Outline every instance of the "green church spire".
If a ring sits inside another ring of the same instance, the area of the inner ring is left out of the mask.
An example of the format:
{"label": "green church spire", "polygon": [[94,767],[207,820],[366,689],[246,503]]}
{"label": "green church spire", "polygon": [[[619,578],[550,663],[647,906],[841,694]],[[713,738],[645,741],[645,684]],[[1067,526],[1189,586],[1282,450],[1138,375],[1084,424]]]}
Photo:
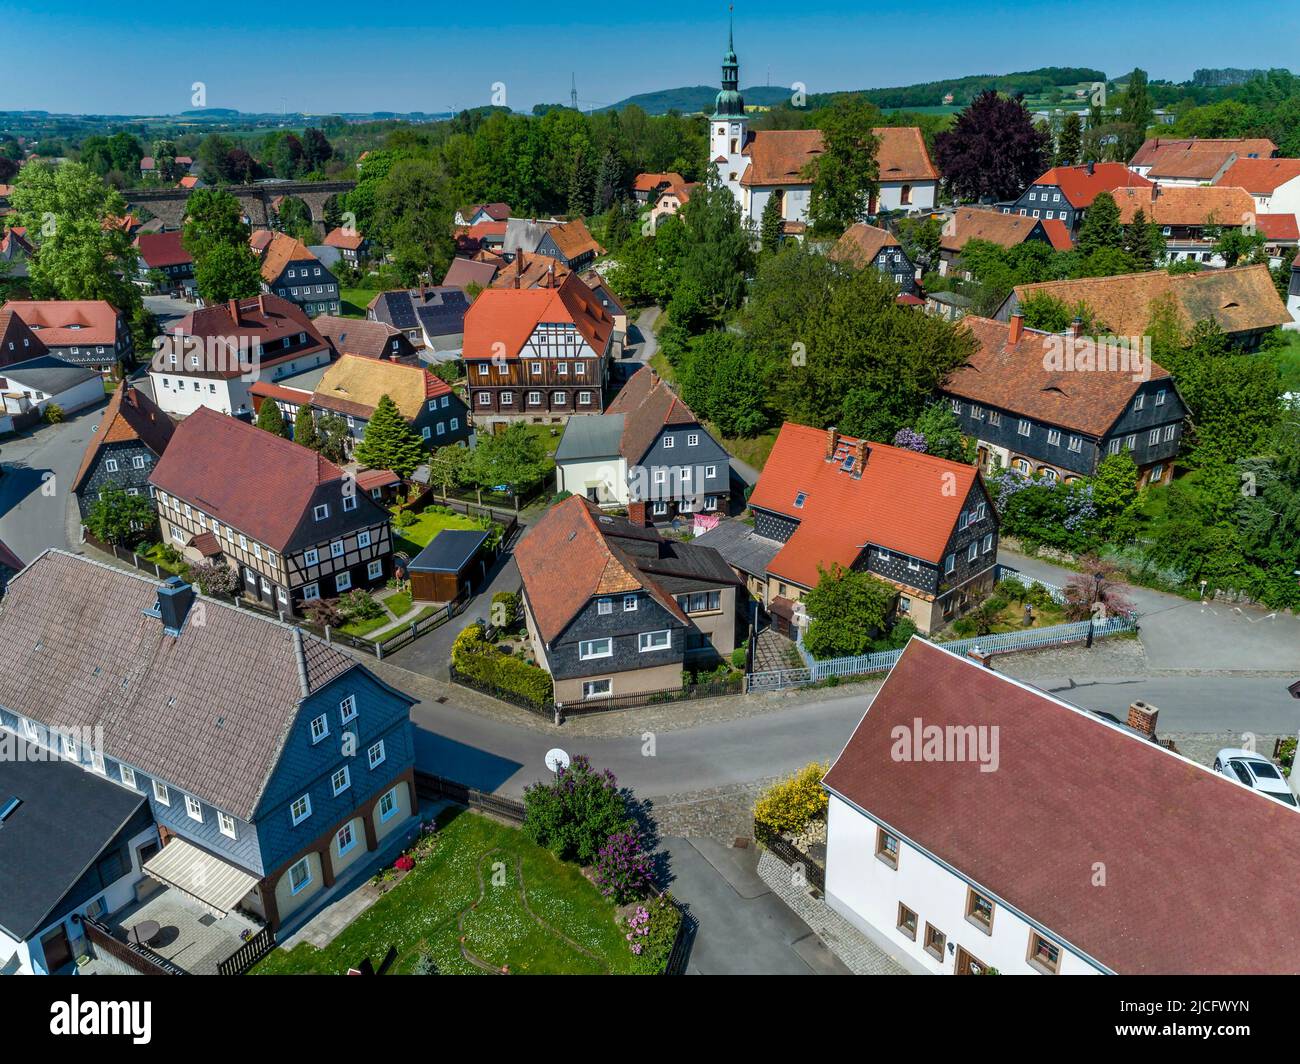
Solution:
{"label": "green church spire", "polygon": [[738,61],[734,48],[734,15],[729,14],[728,49],[723,59],[722,68],[721,90],[715,99],[715,118],[724,118],[744,115],[745,111],[744,101],[738,87],[739,80]]}

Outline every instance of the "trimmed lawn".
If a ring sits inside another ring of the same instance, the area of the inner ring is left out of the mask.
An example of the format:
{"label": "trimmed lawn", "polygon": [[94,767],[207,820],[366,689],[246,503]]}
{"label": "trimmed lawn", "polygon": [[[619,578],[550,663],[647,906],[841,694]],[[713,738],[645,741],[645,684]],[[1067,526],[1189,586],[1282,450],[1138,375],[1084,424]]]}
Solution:
{"label": "trimmed lawn", "polygon": [[385,613],[372,619],[351,622],[342,626],[338,629],[341,633],[358,638],[363,638],[373,631],[392,621]]}
{"label": "trimmed lawn", "polygon": [[365,318],[367,305],[382,289],[358,288],[350,288],[340,287],[340,315],[346,317]]}
{"label": "trimmed lawn", "polygon": [[253,969],[253,974],[342,974],[368,957],[377,965],[393,946],[399,954],[390,972],[408,974],[422,953],[431,957],[442,974],[481,974],[484,970],[462,956],[461,945],[497,971],[507,966],[511,974],[625,974],[633,971],[632,954],[616,919],[616,910],[574,864],[562,862],[527,839],[521,830],[470,812],[455,812],[443,824],[435,851],[322,950],[304,942],[291,951],[276,949]]}
{"label": "trimmed lawn", "polygon": [[176,564],[169,563],[163,556],[163,544],[152,544],[147,551],[140,553],[140,557],[157,564],[163,571],[179,575],[185,567],[184,563]]}
{"label": "trimmed lawn", "polygon": [[410,591],[400,591],[382,600],[395,617],[399,618],[412,609],[413,600]]}
{"label": "trimmed lawn", "polygon": [[477,520],[453,511],[443,512],[436,506],[432,506],[416,516],[416,522],[402,528],[394,520],[393,527],[397,540],[397,548],[408,552],[412,557],[430,543],[439,532],[445,529],[459,529],[463,530],[478,529],[482,527]]}

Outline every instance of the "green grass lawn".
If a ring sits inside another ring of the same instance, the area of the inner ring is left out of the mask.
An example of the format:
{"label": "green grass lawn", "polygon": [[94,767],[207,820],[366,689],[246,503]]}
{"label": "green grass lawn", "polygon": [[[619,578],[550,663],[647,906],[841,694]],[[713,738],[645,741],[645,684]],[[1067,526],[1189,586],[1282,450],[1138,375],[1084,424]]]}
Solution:
{"label": "green grass lawn", "polygon": [[778,428],[772,428],[751,439],[723,437],[710,425],[710,430],[729,453],[754,468],[761,471],[767,460],[774,446],[778,432]]}
{"label": "green grass lawn", "polygon": [[338,630],[344,634],[358,638],[364,638],[370,633],[386,624],[391,623],[392,619],[385,614],[371,619],[354,621],[341,626]]}
{"label": "green grass lawn", "polygon": [[[527,430],[539,440],[548,455],[554,456],[563,435],[563,425],[527,424]],[[551,430],[558,430],[553,435]]]}
{"label": "green grass lawn", "polygon": [[185,567],[184,563],[178,564],[169,563],[165,558],[163,552],[164,548],[163,544],[153,544],[145,551],[139,553],[141,557],[157,564],[163,571],[174,574],[180,574]]}
{"label": "green grass lawn", "polygon": [[340,315],[346,317],[366,318],[366,307],[381,289],[340,287]]}
{"label": "green grass lawn", "polygon": [[442,974],[479,974],[482,970],[461,955],[461,944],[496,970],[508,966],[511,974],[616,974],[633,972],[633,959],[613,907],[579,869],[530,842],[520,830],[473,813],[458,812],[445,822],[435,851],[348,927],[323,951],[304,942],[291,951],[276,949],[253,969],[253,974],[342,974],[368,957],[376,966],[393,946],[399,954],[390,972],[408,974],[422,953],[431,957]]}
{"label": "green grass lawn", "polygon": [[399,591],[383,600],[385,604],[395,617],[401,617],[412,609],[413,599],[410,591]]}
{"label": "green grass lawn", "polygon": [[482,527],[477,520],[455,512],[444,512],[434,506],[415,516],[417,520],[411,525],[400,527],[394,521],[394,531],[397,537],[397,548],[409,553],[412,557],[430,543],[439,532],[448,529],[478,529]]}

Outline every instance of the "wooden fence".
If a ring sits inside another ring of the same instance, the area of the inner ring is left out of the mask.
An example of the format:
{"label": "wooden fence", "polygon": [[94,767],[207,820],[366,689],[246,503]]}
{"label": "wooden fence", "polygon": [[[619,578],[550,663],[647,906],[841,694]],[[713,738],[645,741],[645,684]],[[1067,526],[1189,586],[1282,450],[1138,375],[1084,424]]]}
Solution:
{"label": "wooden fence", "polygon": [[274,932],[268,927],[264,927],[247,941],[229,957],[218,963],[218,975],[242,975],[261,959],[273,950],[277,944]]}

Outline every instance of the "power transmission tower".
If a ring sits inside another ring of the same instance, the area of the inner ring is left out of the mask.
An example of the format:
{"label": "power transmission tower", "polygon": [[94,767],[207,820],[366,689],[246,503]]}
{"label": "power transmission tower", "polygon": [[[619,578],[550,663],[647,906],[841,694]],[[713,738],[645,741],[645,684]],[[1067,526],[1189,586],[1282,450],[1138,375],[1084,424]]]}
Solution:
{"label": "power transmission tower", "polygon": [[578,95],[576,87],[576,74],[571,73],[571,91],[570,95],[571,99],[571,105],[574,110],[578,110]]}

